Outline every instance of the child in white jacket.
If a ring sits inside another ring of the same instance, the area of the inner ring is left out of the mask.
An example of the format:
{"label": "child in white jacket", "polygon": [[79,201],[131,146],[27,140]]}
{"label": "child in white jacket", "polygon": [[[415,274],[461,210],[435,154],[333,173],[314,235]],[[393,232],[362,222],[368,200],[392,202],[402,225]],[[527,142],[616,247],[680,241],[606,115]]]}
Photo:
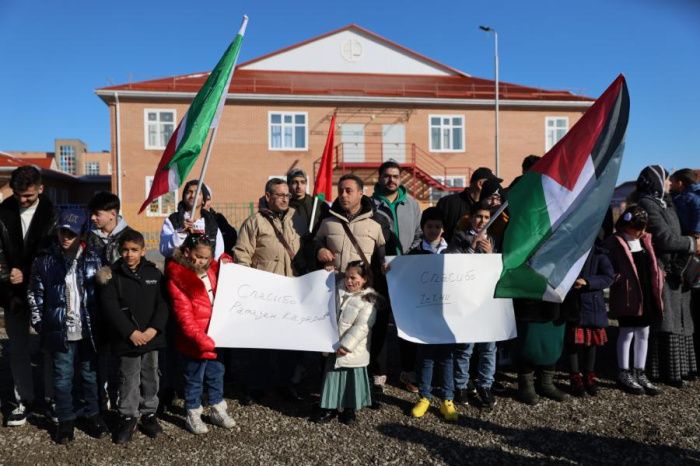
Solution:
{"label": "child in white jacket", "polygon": [[335,354],[327,358],[319,411],[312,419],[316,422],[328,422],[340,411],[339,420],[348,426],[356,421],[356,411],[365,406],[371,406],[370,382],[367,370],[370,356],[370,340],[371,328],[376,318],[376,309],[375,304],[377,296],[373,289],[369,287],[370,271],[368,265],[360,261],[348,263],[343,284],[338,291],[338,326],[340,345]]}

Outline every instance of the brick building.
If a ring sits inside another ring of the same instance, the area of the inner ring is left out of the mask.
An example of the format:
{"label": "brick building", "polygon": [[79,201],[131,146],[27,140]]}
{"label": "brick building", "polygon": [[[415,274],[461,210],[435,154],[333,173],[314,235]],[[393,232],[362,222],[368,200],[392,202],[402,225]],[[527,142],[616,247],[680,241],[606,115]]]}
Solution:
{"label": "brick building", "polygon": [[[473,168],[494,165],[494,81],[474,77],[405,48],[356,25],[350,25],[238,65],[232,80],[206,179],[214,194],[214,204],[237,226],[254,208],[268,178],[283,175],[292,167],[302,167],[313,177],[322,153],[331,116],[337,114],[335,173],[355,172],[371,183],[376,179],[376,169],[383,160],[395,159],[407,167],[404,183],[424,205],[435,201],[441,194],[464,187]],[[113,177],[112,189],[121,196],[127,221],[154,240],[164,218],[176,205],[179,193],[172,193],[153,203],[146,214],[136,217],[136,211],[147,194],[154,171],[168,139],[208,74],[204,72],[96,89],[96,94],[107,104],[110,111]],[[528,154],[543,154],[573,125],[594,100],[571,93],[500,83],[500,175],[508,182],[520,173],[521,158]],[[190,177],[197,177],[201,166],[201,157]]]}
{"label": "brick building", "polygon": [[50,164],[52,169],[58,170],[76,176],[104,176],[111,175],[112,171],[112,159],[109,151],[93,152],[88,151],[87,145],[79,139],[71,138],[60,138],[54,140],[54,152],[7,151],[17,158],[31,159],[32,163],[45,165]]}
{"label": "brick building", "polygon": [[12,171],[21,166],[28,165],[34,165],[41,171],[44,188],[44,192],[54,204],[60,206],[85,205],[94,194],[99,191],[110,190],[110,182],[111,176],[105,175],[91,175],[75,176],[58,169],[54,158],[43,155],[51,153],[21,152],[24,156],[19,157],[14,153],[0,152],[0,202],[13,194],[9,184]]}

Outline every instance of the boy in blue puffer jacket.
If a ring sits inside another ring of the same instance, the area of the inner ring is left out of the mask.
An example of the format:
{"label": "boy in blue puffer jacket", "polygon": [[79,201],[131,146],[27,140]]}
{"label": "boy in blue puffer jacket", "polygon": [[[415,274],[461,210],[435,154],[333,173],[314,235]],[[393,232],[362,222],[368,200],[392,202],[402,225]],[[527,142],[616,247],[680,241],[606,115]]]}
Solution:
{"label": "boy in blue puffer jacket", "polygon": [[[33,262],[28,287],[28,301],[31,311],[31,324],[40,336],[43,349],[50,354],[54,364],[53,382],[58,425],[53,438],[58,444],[66,444],[74,439],[74,425],[78,415],[85,419],[85,429],[92,437],[101,438],[110,433],[99,413],[96,374],[96,336],[94,332],[95,304],[95,276],[101,265],[99,257],[85,247],[81,237],[86,220],[85,213],[78,211],[63,211],[59,217],[56,234],[58,241],[39,254]],[[77,407],[78,400],[73,398],[73,383],[75,366],[79,369],[81,379],[79,392],[85,406]]]}

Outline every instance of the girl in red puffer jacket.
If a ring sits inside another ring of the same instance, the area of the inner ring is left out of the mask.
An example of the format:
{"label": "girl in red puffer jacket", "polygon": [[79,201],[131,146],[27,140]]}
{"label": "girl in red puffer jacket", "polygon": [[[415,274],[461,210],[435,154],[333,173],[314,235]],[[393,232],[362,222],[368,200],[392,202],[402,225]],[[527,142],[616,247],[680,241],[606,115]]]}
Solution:
{"label": "girl in red puffer jacket", "polygon": [[[229,429],[235,426],[235,421],[228,415],[226,403],[223,397],[224,366],[221,356],[217,354],[214,341],[206,334],[212,314],[214,297],[216,292],[219,264],[213,257],[213,245],[205,235],[196,233],[188,235],[180,249],[176,250],[166,268],[167,284],[173,307],[173,314],[176,320],[176,349],[183,355],[185,383],[184,389],[185,407],[187,411],[186,426],[192,433],[201,434],[209,432],[201,417],[203,410],[201,401],[204,388],[206,386],[211,413],[209,417],[212,424]],[[229,257],[224,255],[223,260]]]}

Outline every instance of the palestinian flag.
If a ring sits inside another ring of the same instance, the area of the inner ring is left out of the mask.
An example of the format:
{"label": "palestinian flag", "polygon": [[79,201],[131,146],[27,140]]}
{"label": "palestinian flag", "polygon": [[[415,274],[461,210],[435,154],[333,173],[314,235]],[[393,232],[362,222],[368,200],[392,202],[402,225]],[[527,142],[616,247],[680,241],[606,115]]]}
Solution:
{"label": "palestinian flag", "polygon": [[494,292],[496,298],[527,298],[553,302],[562,302],[580,272],[598,233],[609,205],[617,179],[624,148],[624,140],[629,114],[629,96],[625,79],[621,74],[561,140],[509,191],[508,200],[511,216],[504,238],[503,253],[503,272]]}
{"label": "palestinian flag", "polygon": [[332,198],[333,159],[334,137],[336,115],[333,114],[319,169],[314,185],[313,196],[318,196],[320,200],[330,202]]}
{"label": "palestinian flag", "polygon": [[210,129],[217,127],[226,99],[235,66],[240,50],[248,19],[245,15],[242,24],[237,35],[208,77],[204,84],[194,98],[190,107],[181,120],[167,145],[156,170],[151,188],[148,197],[141,206],[139,213],[143,212],[146,207],[157,198],[171,191],[177,190],[192,169],[201,151]]}

